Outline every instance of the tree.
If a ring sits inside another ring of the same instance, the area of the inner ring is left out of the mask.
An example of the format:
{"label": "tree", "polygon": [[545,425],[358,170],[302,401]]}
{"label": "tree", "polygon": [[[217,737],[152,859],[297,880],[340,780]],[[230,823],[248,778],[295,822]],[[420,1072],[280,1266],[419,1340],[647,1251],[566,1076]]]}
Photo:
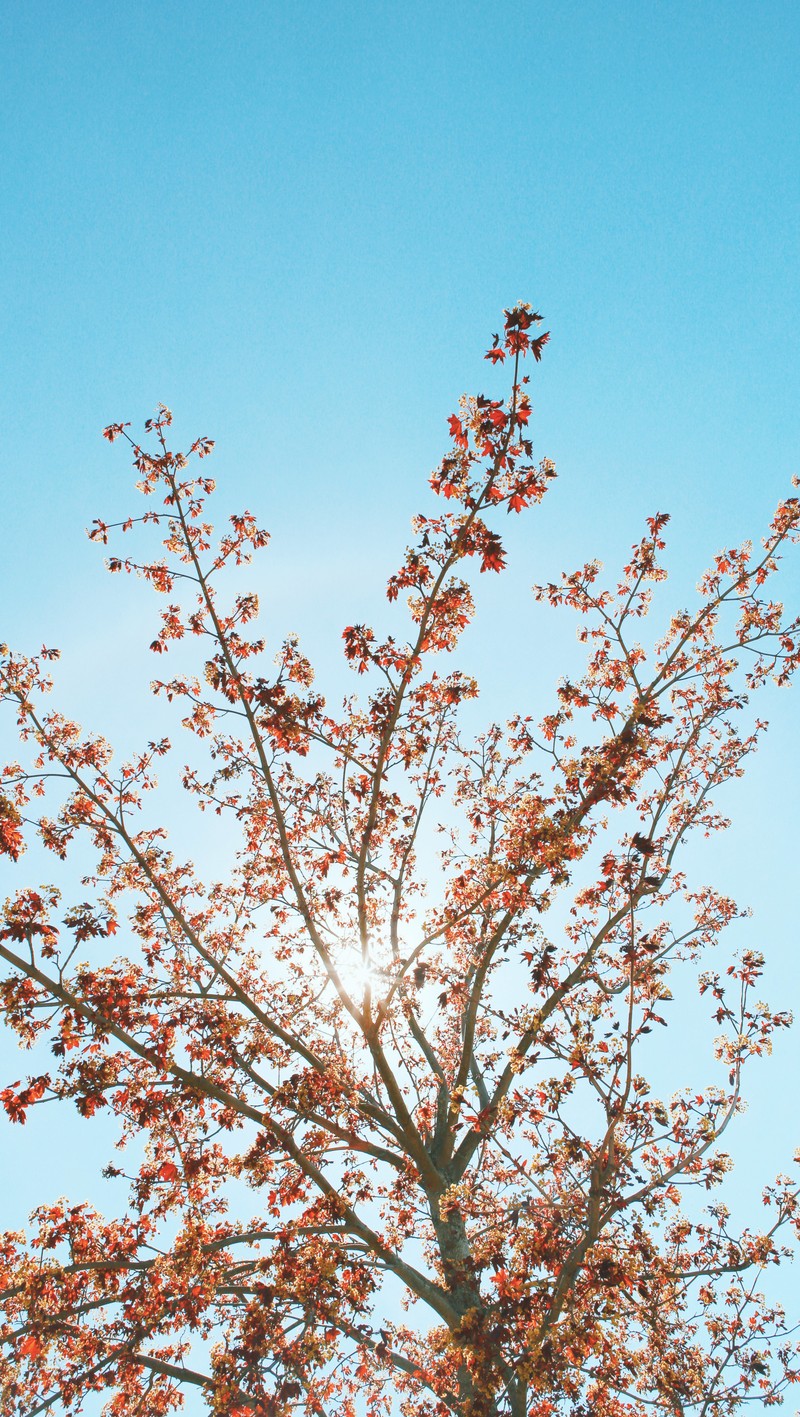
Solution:
{"label": "tree", "polygon": [[[800,1372],[788,1319],[759,1291],[764,1271],[788,1257],[783,1236],[798,1228],[798,1186],[782,1177],[767,1189],[765,1229],[736,1233],[724,1204],[695,1205],[722,1183],[729,1163],[718,1142],[740,1107],[742,1068],[790,1020],[755,1000],[763,959],[751,949],[698,979],[718,1035],[719,1083],[661,1100],[646,1081],[648,1033],[669,1023],[670,971],[699,961],[739,912],[732,899],[688,881],[680,863],[686,838],[722,828],[715,792],[740,774],[764,724],[746,725],[747,694],[770,677],[786,684],[800,661],[799,627],[767,593],[782,550],[800,534],[799,499],[782,501],[758,553],[746,546],[719,554],[701,583],[699,607],[675,614],[651,652],[636,642],[661,565],[667,515],[653,515],[614,589],[603,588],[596,562],[537,590],[540,600],[576,611],[588,661],[539,725],[523,715],[470,741],[458,722],[477,685],[447,663],[474,611],[467,573],[504,568],[497,517],[537,505],[555,474],[550,461],[533,461],[524,359],[542,357],[541,316],[519,303],[486,358],[513,371],[507,398],[467,397],[450,421],[451,448],[430,481],[445,509],[414,519],[414,541],[388,585],[388,600],[408,599],[408,642],[355,623],[344,630],[344,653],[368,693],[330,713],[295,638],[283,643],[274,673],[266,665],[254,594],[226,592],[226,577],[268,541],[250,513],[235,516],[216,538],[205,516],[213,484],[198,467],[213,445],[199,438],[185,455],[169,450],[170,411],[162,407],[139,443],[118,423],[105,436],[129,441],[147,511],[114,527],[96,520],[90,536],[105,545],[113,531],[161,538],[158,559],[111,558],[110,571],[136,573],[167,598],[153,652],[194,645],[200,668],[156,682],[197,744],[182,789],[219,822],[222,859],[235,835],[236,866],[219,880],[203,881],[154,820],[155,773],[171,744],[155,740],[117,767],[108,744],[47,707],[49,649],[29,658],[3,650],[2,695],[16,716],[25,758],[3,768],[1,843],[10,867],[30,840],[75,863],[82,879],[74,900],[26,885],[5,903],[0,934],[4,1018],[24,1046],[51,1044],[50,1070],[5,1087],[1,1099],[14,1122],[47,1099],[72,1100],[84,1116],[111,1109],[130,1167],[108,1166],[128,1200],[110,1219],[85,1204],[46,1204],[33,1212],[30,1234],[2,1238],[4,1411],[75,1411],[96,1390],[114,1414],[171,1412],[189,1391],[219,1415],[403,1411],[408,1414],[727,1414],[749,1400],[776,1401]],[[423,834],[431,816],[443,834],[439,860]]]}

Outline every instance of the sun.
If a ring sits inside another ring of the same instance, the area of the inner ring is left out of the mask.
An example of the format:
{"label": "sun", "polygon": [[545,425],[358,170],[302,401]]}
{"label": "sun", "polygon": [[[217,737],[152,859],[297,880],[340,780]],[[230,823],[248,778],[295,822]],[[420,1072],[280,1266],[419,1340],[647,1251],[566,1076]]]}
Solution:
{"label": "sun", "polygon": [[365,957],[359,942],[351,941],[343,944],[334,961],[340,980],[350,996],[354,998],[362,998],[367,990],[377,993],[385,990],[389,976],[386,968],[375,956],[374,949],[370,948]]}

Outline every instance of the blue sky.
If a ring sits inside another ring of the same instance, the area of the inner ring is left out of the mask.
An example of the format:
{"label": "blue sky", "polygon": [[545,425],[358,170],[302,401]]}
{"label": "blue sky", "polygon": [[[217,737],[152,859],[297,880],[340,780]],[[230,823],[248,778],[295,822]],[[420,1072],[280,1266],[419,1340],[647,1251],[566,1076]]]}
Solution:
{"label": "blue sky", "polygon": [[[534,388],[535,440],[561,471],[547,507],[512,534],[513,570],[506,583],[483,587],[484,624],[465,645],[487,687],[487,715],[534,703],[573,653],[571,626],[544,624],[527,595],[530,583],[595,554],[614,567],[650,512],[670,510],[676,602],[686,599],[710,552],[761,528],[798,467],[798,251],[800,168],[794,125],[800,7],[778,1],[516,3],[162,3],[0,3],[0,316],[5,365],[0,397],[2,635],[19,646],[62,645],[61,702],[92,726],[131,736],[130,695],[151,664],[129,646],[148,639],[136,596],[102,576],[99,556],[82,535],[91,518],[126,512],[132,502],[123,457],[100,441],[100,427],[117,418],[142,423],[160,399],[172,406],[185,439],[207,432],[219,442],[213,465],[226,507],[252,506],[275,535],[265,582],[272,635],[298,628],[315,661],[338,682],[338,635],[343,623],[380,614],[380,585],[397,560],[459,394],[491,379],[481,357],[505,304],[528,297],[544,310],[554,335]],[[752,938],[772,955],[771,997],[799,1003],[792,893],[798,822],[794,701],[786,694],[768,706],[776,730],[731,807],[738,827],[707,853],[709,877],[755,907]],[[756,1077],[748,1136],[772,1166],[788,1161],[787,1123],[770,1104],[799,1057],[796,1041]],[[57,1124],[30,1121],[24,1153],[43,1164]],[[83,1185],[83,1158],[63,1158],[64,1188]],[[29,1198],[13,1190],[9,1204],[15,1219]]]}

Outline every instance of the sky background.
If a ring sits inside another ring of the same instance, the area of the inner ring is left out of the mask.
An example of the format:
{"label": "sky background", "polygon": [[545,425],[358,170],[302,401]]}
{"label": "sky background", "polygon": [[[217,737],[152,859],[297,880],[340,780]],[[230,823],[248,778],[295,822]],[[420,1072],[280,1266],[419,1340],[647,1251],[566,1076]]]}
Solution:
{"label": "sky background", "polygon": [[[651,512],[669,510],[674,604],[684,604],[712,551],[761,531],[800,464],[798,456],[798,249],[800,178],[796,124],[800,6],[781,2],[629,3],[269,3],[4,3],[0,3],[0,314],[4,369],[0,392],[2,636],[21,649],[60,644],[59,703],[124,744],[154,735],[137,686],[151,674],[152,611],[144,591],[103,578],[102,557],[82,533],[92,518],[122,516],[134,505],[124,453],[99,439],[105,423],[130,418],[138,428],[160,400],[174,408],[179,438],[213,435],[222,508],[253,507],[274,538],[259,580],[272,642],[296,629],[334,696],[345,687],[338,637],[346,622],[380,617],[382,584],[397,562],[460,393],[492,384],[482,357],[505,306],[522,297],[544,311],[553,338],[533,384],[535,441],[561,472],[545,507],[513,528],[509,577],[482,587],[478,625],[464,643],[464,662],[483,682],[486,717],[549,707],[548,688],[575,660],[572,624],[534,609],[528,587],[596,554],[614,571]],[[771,1000],[800,1006],[795,918],[799,790],[796,696],[767,695],[774,733],[729,801],[737,826],[704,853],[699,874],[755,908],[742,942],[767,950]],[[42,1111],[8,1142],[3,1223],[16,1223],[40,1195],[94,1191],[93,1168],[103,1130]],[[800,1137],[797,1038],[755,1070],[737,1152],[742,1198],[788,1160]],[[703,1057],[676,1027],[673,1044],[703,1072]],[[787,590],[800,602],[796,569]]]}

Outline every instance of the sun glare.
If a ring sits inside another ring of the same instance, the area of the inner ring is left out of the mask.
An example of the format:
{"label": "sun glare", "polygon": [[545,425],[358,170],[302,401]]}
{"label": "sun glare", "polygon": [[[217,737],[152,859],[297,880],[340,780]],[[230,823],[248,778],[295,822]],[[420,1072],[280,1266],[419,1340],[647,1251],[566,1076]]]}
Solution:
{"label": "sun glare", "polygon": [[352,942],[343,946],[341,952],[336,959],[336,967],[343,984],[350,995],[355,998],[362,998],[368,988],[377,994],[384,992],[388,986],[389,974],[385,966],[375,955],[372,949],[364,958],[359,942]]}

